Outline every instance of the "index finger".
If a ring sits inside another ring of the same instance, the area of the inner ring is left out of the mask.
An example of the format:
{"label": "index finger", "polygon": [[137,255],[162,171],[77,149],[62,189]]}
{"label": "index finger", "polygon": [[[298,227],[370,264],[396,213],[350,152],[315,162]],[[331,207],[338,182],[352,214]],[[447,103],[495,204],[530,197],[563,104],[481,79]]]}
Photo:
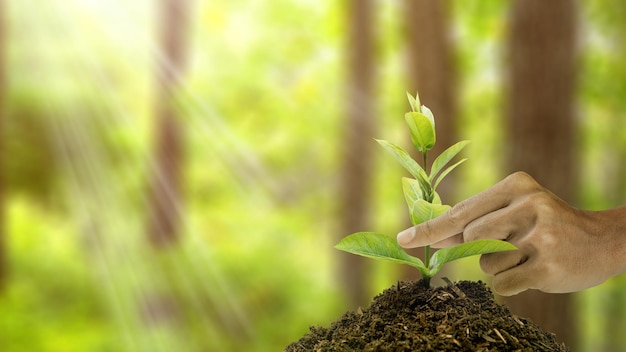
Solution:
{"label": "index finger", "polygon": [[402,247],[411,248],[431,245],[445,240],[462,232],[469,223],[482,216],[505,207],[519,194],[538,187],[537,183],[527,174],[519,172],[509,176],[490,188],[457,204],[440,216],[434,219],[407,229],[398,234],[397,241]]}

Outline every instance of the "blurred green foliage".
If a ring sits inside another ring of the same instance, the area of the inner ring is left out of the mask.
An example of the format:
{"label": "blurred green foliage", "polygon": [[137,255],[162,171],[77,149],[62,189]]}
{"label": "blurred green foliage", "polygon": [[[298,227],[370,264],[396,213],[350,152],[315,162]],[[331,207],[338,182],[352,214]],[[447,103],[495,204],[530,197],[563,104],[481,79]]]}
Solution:
{"label": "blurred green foliage", "polygon": [[[189,37],[189,60],[177,101],[186,136],[184,217],[183,240],[176,248],[157,252],[147,245],[144,232],[146,181],[153,167],[151,157],[156,64],[161,60],[155,35],[158,24],[156,3],[149,1],[79,1],[50,2],[6,0],[8,11],[6,116],[2,143],[6,158],[4,170],[9,191],[6,201],[9,279],[0,297],[0,345],[4,351],[277,351],[306,332],[309,325],[326,324],[343,312],[343,299],[335,284],[333,245],[336,229],[345,83],[344,33],[348,15],[342,2],[222,0],[193,3]],[[626,70],[621,63],[624,52],[623,4],[617,0],[581,1],[581,63],[579,92],[581,207],[599,209],[623,204],[626,197],[626,127],[623,116]],[[459,76],[460,138],[481,141],[480,149],[470,145],[467,154],[473,161],[460,170],[463,176],[454,202],[486,188],[501,178],[502,116],[502,78],[508,1],[452,1],[450,9]],[[404,46],[399,2],[377,2],[377,64],[379,138],[401,140],[404,136],[405,89]],[[610,350],[619,344],[608,342],[605,332],[609,326],[624,328],[623,279],[619,278],[580,294],[583,350]],[[390,234],[406,226],[405,210],[398,182],[404,171],[378,153],[371,230]],[[396,281],[395,267],[372,263],[372,295]],[[458,266],[453,278],[483,278],[474,264]]]}

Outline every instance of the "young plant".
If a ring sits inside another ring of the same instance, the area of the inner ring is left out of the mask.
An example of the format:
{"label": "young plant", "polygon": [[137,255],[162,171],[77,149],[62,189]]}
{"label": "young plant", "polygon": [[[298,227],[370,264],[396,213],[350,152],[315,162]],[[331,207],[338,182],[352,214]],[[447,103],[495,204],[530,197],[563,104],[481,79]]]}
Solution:
{"label": "young plant", "polygon": [[[470,141],[462,141],[453,145],[440,154],[433,162],[429,172],[427,172],[428,151],[432,149],[436,141],[435,124],[433,113],[425,106],[420,104],[419,95],[414,97],[406,93],[412,110],[404,115],[408,125],[413,145],[422,156],[422,166],[417,162],[402,148],[385,140],[376,141],[388,152],[411,174],[413,178],[402,177],[402,183],[403,191],[409,210],[411,222],[416,225],[435,218],[446,212],[451,206],[443,204],[436,190],[442,179],[467,159],[462,159],[454,164],[449,165],[453,159]],[[395,239],[383,234],[368,232],[358,232],[344,238],[334,247],[340,250],[371,258],[407,264],[418,269],[426,286],[429,286],[430,278],[438,272],[445,263],[458,259],[475,255],[517,249],[513,245],[507,242],[498,240],[478,240],[440,249],[430,256],[430,246],[425,246],[425,262],[406,253],[403,248],[398,245]]]}

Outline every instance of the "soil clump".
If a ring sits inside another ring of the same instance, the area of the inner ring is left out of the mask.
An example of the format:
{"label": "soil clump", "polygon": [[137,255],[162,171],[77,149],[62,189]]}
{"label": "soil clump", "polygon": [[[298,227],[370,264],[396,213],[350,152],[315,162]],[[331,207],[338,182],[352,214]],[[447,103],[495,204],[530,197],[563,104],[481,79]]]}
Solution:
{"label": "soil clump", "polygon": [[402,281],[377,295],[367,308],[346,312],[343,316],[328,327],[311,327],[309,332],[299,340],[287,346],[284,352],[327,351],[538,351],[570,351],[565,345],[557,342],[554,334],[544,331],[531,321],[511,314],[507,307],[496,303],[493,294],[485,284],[479,281],[462,281],[445,286],[426,289],[421,281]]}

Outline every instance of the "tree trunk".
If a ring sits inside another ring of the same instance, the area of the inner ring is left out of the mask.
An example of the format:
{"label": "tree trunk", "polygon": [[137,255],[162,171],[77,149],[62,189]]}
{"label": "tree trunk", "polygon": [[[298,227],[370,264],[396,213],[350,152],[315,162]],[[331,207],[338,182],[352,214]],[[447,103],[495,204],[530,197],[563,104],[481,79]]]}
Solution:
{"label": "tree trunk", "polygon": [[[372,0],[351,0],[346,12],[350,18],[347,47],[347,68],[348,76],[346,108],[346,122],[344,136],[344,150],[341,186],[341,208],[342,212],[339,237],[355,232],[367,230],[370,209],[373,167],[373,156],[375,120],[374,103],[374,43],[372,23],[373,5]],[[341,281],[351,305],[365,305],[369,300],[366,275],[366,258],[342,252],[339,256]]]}
{"label": "tree trunk", "polygon": [[[0,292],[5,286],[7,281],[8,271],[7,239],[5,205],[6,193],[5,184],[5,174],[4,169],[6,153],[5,152],[5,147],[3,142],[4,138],[0,138]],[[4,136],[4,123],[6,116],[6,93],[7,89],[6,78],[6,32],[6,8],[4,0],[0,0],[0,136]]]}
{"label": "tree trunk", "polygon": [[183,148],[183,138],[182,129],[177,119],[177,110],[175,106],[175,96],[180,86],[185,59],[186,48],[185,44],[189,5],[188,0],[162,0],[161,7],[161,31],[160,36],[162,56],[157,69],[158,90],[155,111],[156,124],[154,168],[151,183],[148,225],[148,235],[152,244],[158,247],[174,243],[179,236],[181,217],[181,187]]}
{"label": "tree trunk", "polygon": [[[570,203],[575,197],[576,169],[573,161],[575,128],[574,101],[576,58],[576,30],[577,10],[575,0],[518,0],[513,3],[509,52],[510,72],[507,110],[508,154],[508,172],[522,170],[531,174],[543,185]],[[573,346],[577,335],[571,294],[546,294],[536,291],[530,291],[504,300],[514,313],[530,318],[546,330],[556,333],[559,340]]]}
{"label": "tree trunk", "polygon": [[[434,148],[430,152],[430,164],[435,156],[457,141],[456,121],[457,111],[455,84],[455,71],[450,34],[448,24],[447,1],[415,0],[405,0],[404,11],[407,35],[408,51],[408,62],[409,92],[414,95],[418,90],[421,102],[432,110],[436,118],[437,141]],[[452,203],[455,178],[455,173],[451,173],[437,190],[444,202]],[[419,274],[414,268],[407,268],[402,275],[404,279],[414,279],[419,278]],[[413,255],[423,258],[423,247],[408,251]],[[446,276],[445,269],[438,276]],[[415,160],[421,160],[420,156]]]}

